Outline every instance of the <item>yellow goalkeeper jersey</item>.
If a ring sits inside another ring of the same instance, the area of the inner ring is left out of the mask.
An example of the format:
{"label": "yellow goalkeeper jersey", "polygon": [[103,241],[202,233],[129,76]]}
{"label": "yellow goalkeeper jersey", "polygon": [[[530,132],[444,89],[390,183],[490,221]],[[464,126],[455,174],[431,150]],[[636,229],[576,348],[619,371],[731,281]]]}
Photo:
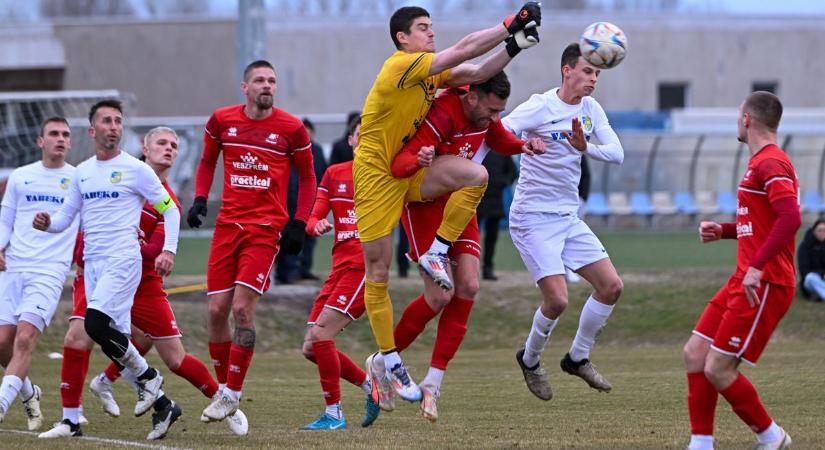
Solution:
{"label": "yellow goalkeeper jersey", "polygon": [[443,86],[449,74],[449,69],[430,77],[429,72],[434,57],[433,53],[425,52],[411,53],[396,51],[384,63],[365,101],[362,113],[362,122],[356,156],[359,162],[388,170],[394,157],[403,146],[414,134],[428,112],[437,90]]}

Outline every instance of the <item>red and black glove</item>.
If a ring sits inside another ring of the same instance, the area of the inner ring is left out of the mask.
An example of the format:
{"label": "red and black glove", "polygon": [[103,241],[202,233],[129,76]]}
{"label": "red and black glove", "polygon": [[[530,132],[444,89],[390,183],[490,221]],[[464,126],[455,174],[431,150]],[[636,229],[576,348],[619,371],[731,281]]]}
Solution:
{"label": "red and black glove", "polygon": [[531,1],[524,4],[520,10],[514,15],[506,18],[503,23],[511,35],[523,29],[537,27],[541,25],[541,12],[540,3]]}

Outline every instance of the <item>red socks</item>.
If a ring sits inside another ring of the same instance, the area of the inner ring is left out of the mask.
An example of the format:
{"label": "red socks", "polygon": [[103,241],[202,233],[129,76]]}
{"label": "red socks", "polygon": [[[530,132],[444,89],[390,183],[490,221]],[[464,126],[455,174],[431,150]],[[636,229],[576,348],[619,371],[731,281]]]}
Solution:
{"label": "red socks", "polygon": [[695,372],[691,373],[687,373],[688,389],[688,409],[691,427],[691,434],[696,435],[704,435],[708,436],[713,435],[715,412],[718,399],[718,393],[703,372]]}
{"label": "red socks", "polygon": [[218,387],[216,382],[212,377],[206,365],[198,358],[190,354],[186,354],[179,367],[172,372],[190,382],[193,386],[204,394],[208,398],[212,398],[217,391]]}
{"label": "red socks", "polygon": [[[356,386],[360,386],[366,381],[366,375],[365,371],[352,361],[348,355],[338,349],[337,354],[340,365],[340,378],[341,378]],[[334,341],[332,341],[334,346]]]}
{"label": "red socks", "polygon": [[430,366],[437,369],[446,370],[449,361],[453,359],[459,348],[467,331],[467,325],[473,304],[473,300],[453,296],[450,302],[445,307],[442,312],[439,320],[437,333],[431,358]]}
{"label": "red socks", "polygon": [[427,323],[437,315],[426,302],[423,294],[414,300],[405,308],[399,321],[394,330],[394,336],[396,348],[399,352],[405,349],[419,336],[426,326]]}
{"label": "red socks", "polygon": [[209,342],[208,344],[210,356],[214,367],[217,381],[220,384],[227,384],[227,375],[229,358],[230,352],[231,342]]}
{"label": "red socks", "polygon": [[254,353],[254,348],[249,348],[241,347],[232,343],[230,347],[228,362],[228,372],[226,376],[226,385],[228,389],[238,392],[242,390],[243,384]]}
{"label": "red socks", "polygon": [[332,405],[340,402],[341,395],[340,388],[341,363],[335,346],[335,342],[331,340],[313,342],[312,346],[315,356],[325,401],[326,405]]}
{"label": "red socks", "polygon": [[772,420],[763,405],[755,388],[745,376],[740,373],[732,384],[719,393],[730,403],[733,410],[754,432],[758,433],[766,430],[771,425]]}
{"label": "red socks", "polygon": [[61,385],[60,383],[62,406],[65,408],[80,408],[83,388],[89,365],[89,359],[91,350],[81,350],[64,346],[63,351],[63,359],[61,365]]}

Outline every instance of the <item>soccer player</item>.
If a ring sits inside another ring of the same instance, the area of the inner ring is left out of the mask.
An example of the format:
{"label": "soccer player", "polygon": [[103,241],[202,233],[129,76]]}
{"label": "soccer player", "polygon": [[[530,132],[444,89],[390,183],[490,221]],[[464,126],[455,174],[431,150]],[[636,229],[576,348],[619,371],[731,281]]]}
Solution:
{"label": "soccer player", "polygon": [[[170,370],[188,381],[209,399],[217,392],[217,385],[205,364],[194,356],[186,353],[180,338],[181,334],[162,285],[162,279],[153,268],[152,264],[163,244],[165,232],[163,218],[148,202],[144,207],[140,222],[141,242],[141,254],[143,258],[142,278],[135,295],[135,300],[131,311],[133,343],[141,354],[145,354],[154,344],[161,358]],[[168,173],[177,156],[178,138],[174,130],[166,127],[157,127],[148,131],[144,137],[143,159],[156,173],[172,199],[179,205],[177,198],[166,181]],[[101,401],[105,412],[114,417],[120,416],[120,409],[113,395],[112,382],[120,377],[122,368],[111,362],[104,372],[94,377],[89,385],[90,389]],[[182,412],[176,404],[169,408],[164,407],[169,400],[160,395],[154,406],[153,427],[147,438],[151,440],[163,438]],[[70,320],[84,317],[86,310],[86,299],[82,290],[83,279],[81,271],[75,281],[82,287],[74,289],[74,306]],[[64,403],[64,408],[78,407],[83,380],[76,383],[63,380],[61,394],[63,399],[76,398],[78,403],[68,406]],[[63,376],[70,378],[73,372],[85,375],[88,369],[88,360],[81,359],[82,367],[71,364],[76,360],[65,354]],[[248,427],[243,413],[239,411],[227,421],[234,433],[244,435]],[[48,432],[41,434],[42,438],[65,437],[68,433],[67,424],[61,422]],[[82,333],[87,344],[82,350],[91,350],[92,343],[79,326],[69,332]],[[82,240],[75,252],[78,256],[78,266],[82,267]],[[135,378],[127,371],[122,371],[131,383]]]}
{"label": "soccer player", "polygon": [[727,400],[733,410],[757,435],[756,450],[785,449],[791,447],[791,438],[768,414],[754,386],[738,369],[741,362],[755,365],[780,321],[789,309],[795,293],[794,246],[795,235],[801,223],[799,204],[799,185],[795,170],[788,157],[777,144],[777,132],[783,109],[780,101],[773,93],[758,91],[749,95],[739,109],[738,122],[738,140],[748,145],[750,157],[746,172],[739,185],[736,221],[732,223],[701,222],[699,229],[701,241],[706,243],[722,239],[737,239],[737,260],[735,272],[706,306],[684,348],[688,387],[688,408],[691,430],[690,450],[709,450],[714,448],[713,432],[715,412],[719,394]]}
{"label": "soccer player", "polygon": [[[391,166],[393,175],[399,178],[409,177],[422,167],[431,166],[436,147],[439,158],[465,158],[471,164],[480,164],[489,149],[507,155],[525,153],[529,155],[540,154],[544,151],[544,144],[538,137],[525,141],[516,138],[500,124],[499,115],[505,108],[510,92],[510,84],[504,72],[500,72],[488,80],[465,88],[456,88],[445,91],[434,102],[420,129],[395,158]],[[437,401],[440,395],[440,387],[447,365],[457,352],[467,330],[467,323],[479,284],[480,235],[477,221],[473,218],[450,249],[449,256],[453,267],[448,269],[455,278],[455,290],[444,291],[430,278],[422,274],[425,286],[424,293],[407,306],[395,328],[394,334],[397,350],[404,351],[424,329],[427,323],[443,311],[440,318],[429,370],[420,385],[422,392],[421,412],[427,420],[437,421]],[[410,258],[416,262],[427,249],[428,243],[432,241],[444,213],[449,194],[445,194],[430,202],[411,202],[406,204],[402,220],[403,226],[411,244]],[[395,406],[391,388],[386,384],[383,356],[377,352],[371,358],[372,378],[378,380],[381,408],[390,410]]]}
{"label": "soccer player", "polygon": [[42,160],[14,170],[10,175],[0,211],[0,362],[6,370],[0,385],[0,422],[4,418],[15,398],[20,394],[27,418],[29,431],[42,427],[43,420],[39,404],[41,391],[27,376],[35,347],[44,330],[49,324],[57,306],[71,261],[74,234],[78,227],[78,221],[73,220],[62,234],[50,234],[32,229],[31,224],[36,212],[44,210],[54,214],[67,197],[69,186],[75,176],[75,168],[65,162],[66,153],[71,147],[71,133],[67,121],[61,117],[50,117],[42,125],[36,142],[42,151]]}
{"label": "soccer player", "polygon": [[[315,203],[307,225],[307,234],[319,236],[334,229],[335,235],[332,257],[332,268],[310,312],[302,350],[305,357],[317,365],[327,410],[318,419],[302,428],[308,430],[346,429],[346,423],[341,406],[340,378],[344,379],[361,388],[366,395],[366,412],[361,426],[369,426],[377,418],[379,411],[377,393],[369,377],[348,355],[336,349],[335,337],[354,320],[358,319],[364,312],[364,258],[358,238],[353,201],[352,170],[352,161],[331,165],[324,175],[318,188]],[[357,119],[350,122],[349,142],[353,147],[357,146],[360,123]],[[333,216],[334,226],[326,218],[331,209]]]}
{"label": "soccer player", "polygon": [[[199,215],[206,215],[206,201],[213,179],[218,156],[222,151],[224,170],[223,203],[217,219],[207,269],[209,348],[221,392],[204,411],[202,420],[219,421],[233,414],[238,408],[243,382],[252,359],[256,340],[255,323],[256,304],[262,293],[268,289],[271,269],[280,248],[288,254],[298,254],[303,243],[306,223],[314,201],[316,186],[310,140],[301,121],[283,110],[272,106],[276,88],[276,73],[270,62],[259,60],[249,64],[244,71],[241,87],[246,99],[245,103],[217,109],[209,119],[205,130],[203,155],[196,172],[194,204],[189,211],[187,221],[192,228],[201,226]],[[298,203],[294,220],[288,223],[287,200],[288,181],[292,163],[296,166],[299,177]],[[234,318],[235,327],[233,335],[229,325],[230,311]]]}
{"label": "soccer player", "polygon": [[[428,172],[437,183],[439,173],[448,180],[456,192],[450,197],[438,235],[441,240],[432,242],[434,249],[418,262],[443,287],[449,289],[452,283],[446,271],[446,254],[450,243],[455,241],[472,218],[486,186],[486,172],[480,165],[465,172],[448,158],[406,180],[392,177],[389,167],[394,156],[414,134],[426,115],[438,89],[447,86],[458,86],[485,80],[501,70],[520,49],[538,43],[538,35],[534,27],[540,24],[540,8],[536,2],[527,2],[516,15],[499,25],[470,34],[446,50],[435,53],[433,26],[427,11],[419,7],[401,7],[390,18],[390,35],[398,50],[386,60],[367,97],[363,109],[361,138],[353,167],[353,176],[358,227],[366,265],[365,306],[379,349],[386,357],[387,377],[403,399],[411,401],[420,400],[421,392],[409,376],[397,352],[393,337],[393,313],[388,291],[388,271],[392,256],[392,233],[400,218],[406,200],[422,200],[421,187]],[[525,30],[529,27],[530,41],[511,39],[503,50],[496,53],[480,65],[460,64],[489,51],[509,35]]]}
{"label": "soccer player", "polygon": [[[623,162],[623,149],[602,108],[592,96],[600,71],[582,57],[577,43],[566,46],[561,58],[562,86],[531,97],[502,120],[504,126],[517,134],[541,138],[549,150],[542,156],[523,159],[510,213],[510,230],[513,242],[542,294],[543,302],[534,314],[532,326],[523,348],[518,351],[516,357],[530,391],[542,400],[551,400],[552,392],[546,372],[539,361],[552,331],[568,303],[565,268],[575,271],[591,284],[594,290],[587,300],[581,313],[578,329],[570,350],[561,361],[561,370],[582,378],[593,388],[607,393],[612,388],[590,362],[589,357],[597,336],[609,317],[622,291],[622,282],[600,241],[577,214],[579,207],[578,187],[580,175],[580,159],[585,155],[593,159],[618,164]],[[600,141],[600,146],[588,141],[593,135]]]}
{"label": "soccer player", "polygon": [[[141,252],[138,233],[143,204],[148,201],[164,218],[166,232],[161,252],[155,259],[155,268],[160,276],[168,275],[172,271],[177,244],[180,215],[177,207],[152,168],[118,148],[123,132],[123,119],[121,103],[115,100],[103,100],[92,106],[89,115],[90,124],[89,133],[94,141],[96,155],[78,165],[75,178],[69,183],[68,196],[54,216],[46,212],[40,212],[35,215],[32,226],[40,230],[58,233],[70,227],[79,212],[84,238],[84,267],[85,291],[88,302],[84,323],[84,328],[89,337],[98,344],[110,359],[129,369],[136,376],[138,392],[135,414],[140,416],[150,409],[158,398],[163,379],[160,373],[150,366],[127,337],[131,332],[130,313],[135,293],[141,278]],[[165,408],[171,408],[174,404],[170,402]]]}

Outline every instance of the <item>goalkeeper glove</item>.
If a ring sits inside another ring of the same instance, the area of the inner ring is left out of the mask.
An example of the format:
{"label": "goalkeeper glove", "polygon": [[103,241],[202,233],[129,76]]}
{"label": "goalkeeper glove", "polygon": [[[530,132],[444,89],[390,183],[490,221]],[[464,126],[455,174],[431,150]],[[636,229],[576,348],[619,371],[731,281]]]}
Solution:
{"label": "goalkeeper glove", "polygon": [[207,202],[206,198],[202,196],[199,196],[195,198],[192,206],[189,210],[187,216],[187,222],[190,228],[199,228],[202,224],[202,220],[197,216],[206,216],[207,212]]}
{"label": "goalkeeper glove", "polygon": [[521,50],[529,48],[539,43],[540,39],[539,40],[538,27],[528,29],[519,31],[505,39],[506,48],[508,55],[513,59]]}
{"label": "goalkeeper glove", "polygon": [[512,35],[521,30],[524,29],[536,27],[541,25],[541,12],[540,3],[531,1],[524,4],[520,10],[515,15],[507,17],[502,24],[507,28],[508,33]]}

